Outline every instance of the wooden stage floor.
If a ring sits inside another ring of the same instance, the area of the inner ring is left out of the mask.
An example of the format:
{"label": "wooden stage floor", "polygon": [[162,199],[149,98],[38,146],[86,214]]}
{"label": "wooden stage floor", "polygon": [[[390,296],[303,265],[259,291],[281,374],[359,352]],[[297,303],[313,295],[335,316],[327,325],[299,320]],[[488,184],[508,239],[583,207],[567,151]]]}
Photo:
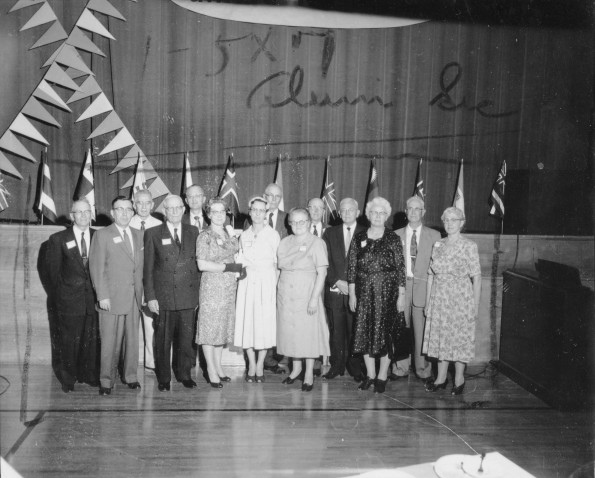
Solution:
{"label": "wooden stage floor", "polygon": [[0,424],[1,454],[22,476],[133,477],[193,476],[206,477],[276,477],[280,476],[341,477],[382,468],[394,468],[434,461],[446,454],[468,454],[497,451],[537,477],[568,477],[574,470],[593,460],[593,418],[586,412],[560,412],[552,409],[489,366],[468,369],[467,390],[461,397],[451,397],[449,393],[426,394],[422,382],[412,378],[389,384],[385,395],[357,391],[355,382],[347,376],[327,382],[317,379],[312,393],[301,392],[299,381],[290,386],[281,384],[282,376],[266,374],[266,384],[245,384],[241,369],[228,370],[234,379],[221,390],[211,389],[200,376],[198,389],[189,390],[174,382],[171,392],[158,392],[155,375],[139,369],[142,387],[139,392],[118,384],[109,397],[99,397],[97,389],[79,383],[71,394],[64,394],[49,365],[30,365],[26,371],[18,365],[0,365]]}

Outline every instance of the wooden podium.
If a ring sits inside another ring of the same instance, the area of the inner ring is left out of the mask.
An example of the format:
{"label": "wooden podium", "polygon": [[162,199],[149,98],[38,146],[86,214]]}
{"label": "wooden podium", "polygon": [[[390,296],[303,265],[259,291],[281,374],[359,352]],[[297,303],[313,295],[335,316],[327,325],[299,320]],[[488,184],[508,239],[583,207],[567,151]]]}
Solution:
{"label": "wooden podium", "polygon": [[565,280],[564,274],[538,274],[534,271],[509,271],[504,272],[503,296],[499,361],[495,364],[499,370],[514,381],[552,406],[561,409],[586,409],[592,405],[593,358],[592,291],[573,280]]}

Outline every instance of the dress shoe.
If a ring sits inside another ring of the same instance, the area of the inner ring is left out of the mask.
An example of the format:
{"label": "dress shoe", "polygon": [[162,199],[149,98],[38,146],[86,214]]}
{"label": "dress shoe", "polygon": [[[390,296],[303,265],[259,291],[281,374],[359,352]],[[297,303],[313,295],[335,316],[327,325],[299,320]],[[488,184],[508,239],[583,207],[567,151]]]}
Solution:
{"label": "dress shoe", "polygon": [[361,383],[358,387],[358,390],[367,390],[371,387],[370,386],[374,384],[375,380],[375,379],[370,377],[366,377]]}
{"label": "dress shoe", "polygon": [[445,390],[448,383],[448,379],[446,379],[443,383],[437,384],[434,382],[427,383],[425,389],[428,392],[435,392],[441,389],[441,390]]}
{"label": "dress shoe", "polygon": [[300,372],[296,377],[293,378],[290,376],[283,380],[282,383],[285,384],[291,385],[292,384],[297,380],[302,380],[303,382],[304,376],[304,371]]}
{"label": "dress shoe", "polygon": [[65,393],[70,393],[68,392],[74,391],[74,386],[73,384],[69,384],[63,383],[61,387],[62,387],[62,391]]}
{"label": "dress shoe", "polygon": [[327,380],[330,380],[335,378],[338,376],[343,376],[344,374],[337,371],[331,370],[330,370],[325,374],[324,373],[323,378]]}
{"label": "dress shoe", "polygon": [[186,380],[182,380],[182,383],[185,388],[193,388],[197,387],[197,383],[193,380],[192,379],[188,379]]}
{"label": "dress shoe", "polygon": [[377,378],[375,382],[375,393],[384,393],[386,388],[387,380],[381,380]]}
{"label": "dress shoe", "polygon": [[170,383],[168,382],[166,383],[159,383],[158,386],[158,390],[162,392],[165,391],[170,391]]}
{"label": "dress shoe", "polygon": [[223,384],[220,382],[210,382],[210,386],[213,388],[219,389],[223,388]]}
{"label": "dress shoe", "polygon": [[275,374],[285,374],[286,372],[284,368],[279,366],[278,364],[277,364],[273,366],[269,366],[265,365],[264,368],[266,370],[271,372]]}
{"label": "dress shoe", "polygon": [[388,380],[393,381],[395,381],[408,378],[408,375],[398,375],[394,373],[390,373],[389,377],[388,375]]}
{"label": "dress shoe", "polygon": [[453,383],[453,389],[452,387],[451,395],[456,396],[456,395],[460,395],[463,393],[465,385],[465,383],[464,381],[461,385],[457,386],[456,387]]}
{"label": "dress shoe", "polygon": [[246,374],[245,379],[246,382],[249,383],[254,383],[256,379],[256,376],[254,375],[250,375]]}
{"label": "dress shoe", "polygon": [[100,386],[99,389],[99,395],[102,396],[110,395],[111,393],[111,388],[108,388]]}
{"label": "dress shoe", "polygon": [[222,376],[224,377],[220,377],[220,381],[223,382],[231,382],[231,378],[227,376]]}
{"label": "dress shoe", "polygon": [[305,382],[303,382],[301,389],[304,392],[308,392],[312,391],[313,387],[313,383],[311,384],[309,384]]}
{"label": "dress shoe", "polygon": [[141,386],[139,382],[130,382],[132,383],[127,383],[128,388],[133,389],[141,389]]}
{"label": "dress shoe", "polygon": [[258,383],[263,383],[265,380],[265,378],[263,374],[262,376],[256,375],[255,378],[255,382]]}

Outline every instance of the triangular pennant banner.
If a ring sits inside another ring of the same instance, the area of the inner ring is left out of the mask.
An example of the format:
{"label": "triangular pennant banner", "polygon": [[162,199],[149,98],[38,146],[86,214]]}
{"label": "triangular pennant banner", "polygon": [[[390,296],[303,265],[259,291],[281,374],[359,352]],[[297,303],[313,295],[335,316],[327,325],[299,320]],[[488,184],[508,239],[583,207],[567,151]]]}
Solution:
{"label": "triangular pennant banner", "polygon": [[23,8],[33,6],[39,4],[44,3],[48,0],[18,0],[16,4],[9,10],[9,13],[16,11]]}
{"label": "triangular pennant banner", "polygon": [[54,106],[69,112],[73,112],[71,110],[57,94],[53,89],[46,81],[42,79],[35,91],[33,92],[33,96]]}
{"label": "triangular pennant banner", "polygon": [[101,93],[82,114],[75,122],[78,122],[95,116],[106,112],[113,111],[113,107],[107,98],[104,93]]}
{"label": "triangular pennant banner", "polygon": [[69,67],[68,66],[66,70],[65,71],[68,76],[73,80],[77,79],[81,77],[85,77],[89,76],[88,74],[76,69]]}
{"label": "triangular pennant banner", "polygon": [[0,148],[1,148],[13,154],[24,158],[32,162],[37,162],[35,158],[25,147],[16,136],[11,131],[7,130],[0,138]]}
{"label": "triangular pennant banner", "polygon": [[28,119],[21,113],[19,113],[8,129],[15,133],[19,134],[37,142],[47,145],[50,143],[42,136]]}
{"label": "triangular pennant banner", "polygon": [[135,142],[127,128],[124,128],[118,132],[118,133],[112,140],[99,154],[99,156],[106,154],[131,145],[136,143]]}
{"label": "triangular pennant banner", "polygon": [[77,69],[91,75],[95,76],[93,72],[88,67],[79,54],[74,46],[64,43],[45,63],[42,67],[46,67],[55,61],[62,65]]}
{"label": "triangular pennant banner", "polygon": [[99,21],[93,14],[89,9],[85,9],[79,18],[76,24],[79,27],[97,34],[112,40],[116,40],[111,34]]}
{"label": "triangular pennant banner", "polygon": [[51,125],[59,128],[62,126],[55,119],[43,106],[35,97],[31,96],[21,111],[24,114],[34,119]]}
{"label": "triangular pennant banner", "polygon": [[105,57],[106,55],[83,33],[81,29],[75,26],[66,41],[67,44],[90,53],[99,55]]}
{"label": "triangular pennant banner", "polygon": [[163,181],[158,175],[156,178],[149,187],[149,191],[152,193],[152,197],[155,198],[159,197],[165,194],[169,194],[170,192],[169,190]]}
{"label": "triangular pennant banner", "polygon": [[137,164],[139,154],[142,160],[144,161],[148,160],[142,151],[136,143],[126,154],[124,157],[109,174],[113,174],[122,170],[130,167]]}
{"label": "triangular pennant banner", "polygon": [[112,111],[92,133],[86,139],[89,140],[96,137],[119,129],[125,126],[115,111]]}
{"label": "triangular pennant banner", "polygon": [[80,88],[66,73],[57,63],[53,63],[48,70],[44,76],[44,79],[49,82],[57,84],[63,87],[77,92]]}
{"label": "triangular pennant banner", "polygon": [[87,3],[87,8],[96,12],[100,13],[125,21],[125,18],[110,4],[108,0],[90,0],[88,4]]}
{"label": "triangular pennant banner", "polygon": [[53,43],[59,41],[66,39],[68,35],[59,21],[55,21],[53,24],[29,49],[30,50]]}
{"label": "triangular pennant banner", "polygon": [[41,7],[29,20],[19,31],[23,31],[43,24],[58,20],[55,14],[50,5],[46,1]]}
{"label": "triangular pennant banner", "polygon": [[[144,175],[145,179],[147,182],[152,179],[157,177],[158,176],[156,172],[151,168],[151,171],[147,171],[143,170]],[[136,175],[132,175],[125,184],[120,187],[120,189],[125,189],[133,186],[135,179]],[[143,168],[147,166],[149,164],[146,160],[143,165]]]}
{"label": "triangular pennant banner", "polygon": [[68,99],[66,103],[69,104],[80,100],[103,92],[96,80],[94,76],[88,76],[87,78],[79,87],[80,90],[76,92]]}
{"label": "triangular pennant banner", "polygon": [[23,179],[22,176],[10,162],[6,156],[0,151],[0,170],[8,174],[15,176],[20,179]]}

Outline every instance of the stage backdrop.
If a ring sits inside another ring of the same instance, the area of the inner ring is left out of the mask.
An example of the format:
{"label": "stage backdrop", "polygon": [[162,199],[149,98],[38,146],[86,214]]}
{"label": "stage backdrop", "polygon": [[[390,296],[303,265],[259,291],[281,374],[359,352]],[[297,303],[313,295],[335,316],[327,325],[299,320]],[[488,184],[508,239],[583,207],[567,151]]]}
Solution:
{"label": "stage backdrop", "polygon": [[[126,20],[94,14],[116,39],[87,35],[107,56],[80,53],[116,112],[170,191],[180,193],[184,152],[188,152],[193,178],[211,197],[217,193],[228,155],[234,153],[241,206],[273,180],[276,159],[281,154],[286,206],[296,206],[321,193],[325,160],[329,155],[338,198],[348,196],[364,201],[371,158],[376,160],[381,193],[398,209],[412,192],[419,159],[423,158],[422,173],[427,196],[428,224],[439,225],[441,212],[452,203],[460,160],[464,165],[464,186],[468,231],[499,232],[501,221],[489,216],[487,200],[503,159],[510,170],[565,172],[580,178],[589,177],[591,161],[590,141],[593,100],[593,38],[591,30],[576,28],[528,27],[430,21],[402,27],[377,29],[333,29],[276,26],[219,20],[191,12],[165,0],[111,1]],[[0,135],[6,131],[44,75],[42,66],[61,43],[28,50],[48,26],[19,31],[38,7],[29,7],[7,14],[7,1],[0,16]],[[115,137],[115,132],[85,140],[109,113],[74,123],[96,95],[71,104],[72,114],[45,105],[63,127],[34,123],[49,143],[48,155],[58,216],[66,215],[88,146],[96,155]],[[0,213],[0,219],[38,221],[33,211],[38,166],[3,151],[23,177],[22,181],[3,175],[9,207]],[[109,175],[128,150],[123,149],[95,158],[95,176],[98,213],[108,215],[110,201],[131,176],[133,168]],[[79,0],[48,0],[65,31],[69,33],[87,3]],[[39,159],[41,146],[21,137],[22,143]],[[585,197],[590,184],[576,181],[577,197]],[[72,91],[53,86],[62,99],[70,98]],[[585,203],[578,200],[569,215],[585,209]]]}

